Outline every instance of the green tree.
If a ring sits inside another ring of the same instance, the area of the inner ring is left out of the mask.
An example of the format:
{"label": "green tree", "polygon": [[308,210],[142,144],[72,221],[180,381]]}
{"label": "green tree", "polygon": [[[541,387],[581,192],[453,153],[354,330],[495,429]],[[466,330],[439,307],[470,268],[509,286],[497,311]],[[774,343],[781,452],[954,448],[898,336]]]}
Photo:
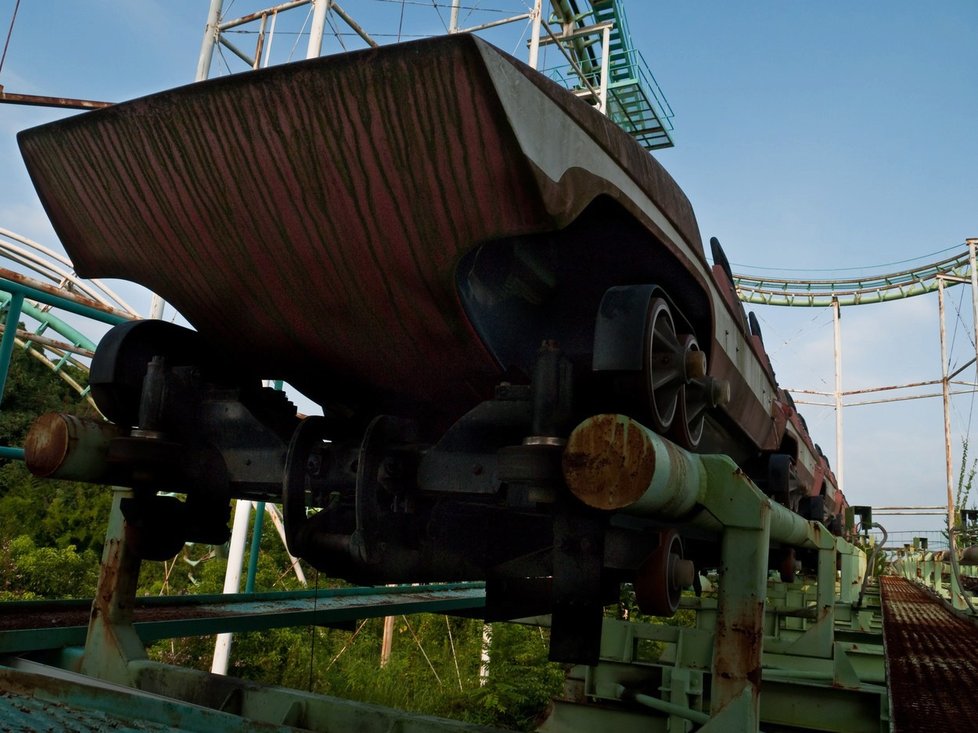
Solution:
{"label": "green tree", "polygon": [[98,559],[90,549],[79,553],[74,546],[59,548],[37,546],[30,536],[22,535],[0,543],[0,594],[5,599],[61,598],[82,597],[91,595],[97,581]]}
{"label": "green tree", "polygon": [[[82,552],[89,549],[100,556],[111,502],[111,492],[105,488],[82,483],[44,480],[32,476],[21,461],[0,461],[0,538],[11,538],[26,533],[40,546],[75,547]],[[94,409],[67,384],[46,367],[19,348],[12,357],[0,412],[0,445],[22,446],[33,421],[47,411],[61,411],[86,416],[95,416]],[[74,374],[76,378],[85,381],[84,375]]]}

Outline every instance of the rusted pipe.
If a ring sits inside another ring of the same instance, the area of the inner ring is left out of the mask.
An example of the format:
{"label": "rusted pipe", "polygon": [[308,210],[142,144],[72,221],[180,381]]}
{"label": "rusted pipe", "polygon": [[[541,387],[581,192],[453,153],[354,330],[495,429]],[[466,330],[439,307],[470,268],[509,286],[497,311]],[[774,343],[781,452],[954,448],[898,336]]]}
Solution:
{"label": "rusted pipe", "polygon": [[85,110],[98,109],[110,106],[114,103],[109,102],[79,99],[59,97],[22,94],[5,92],[0,85],[0,103],[45,107],[78,109]]}
{"label": "rusted pipe", "polygon": [[110,441],[122,434],[119,427],[107,422],[60,413],[49,412],[36,419],[26,438],[24,448],[26,466],[35,476],[91,482],[98,482],[106,477],[109,469],[106,458]]}
{"label": "rusted pipe", "polygon": [[602,414],[589,418],[576,427],[570,435],[562,460],[563,473],[568,486],[577,498],[591,507],[611,511],[628,509],[629,513],[670,517],[682,516],[691,510],[705,490],[705,475],[698,457],[665,440],[634,420],[622,415]]}
{"label": "rusted pipe", "polygon": [[[636,515],[677,518],[687,515],[696,505],[723,504],[709,501],[709,481],[742,481],[749,492],[743,496],[770,507],[770,535],[773,540],[800,547],[825,548],[835,541],[820,524],[810,522],[762,494],[728,458],[689,453],[627,416],[603,414],[586,419],[571,432],[562,461],[563,474],[569,488],[576,497],[591,507]],[[711,516],[700,516],[692,520],[694,524],[715,530],[719,528],[716,522],[727,525],[738,520],[720,515],[713,507]]]}

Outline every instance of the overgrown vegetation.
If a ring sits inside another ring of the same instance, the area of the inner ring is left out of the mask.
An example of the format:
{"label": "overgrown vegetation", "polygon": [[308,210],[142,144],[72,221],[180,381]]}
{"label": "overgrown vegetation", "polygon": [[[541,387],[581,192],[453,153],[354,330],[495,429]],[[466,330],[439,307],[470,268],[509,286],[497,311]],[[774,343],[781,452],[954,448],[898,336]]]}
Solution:
{"label": "overgrown vegetation", "polygon": [[956,526],[952,529],[956,530],[955,541],[958,548],[978,544],[978,522],[972,513],[975,508],[971,496],[973,486],[978,466],[978,459],[972,459],[969,465],[969,442],[966,437],[962,441],[962,452],[955,495],[955,520]]}
{"label": "overgrown vegetation", "polygon": [[[490,674],[484,685],[480,681],[483,622],[478,620],[425,614],[395,617],[391,657],[386,666],[380,666],[384,619],[367,619],[343,630],[317,627],[285,628],[234,636],[229,674],[247,679],[398,708],[404,710],[508,728],[530,730],[539,720],[563,685],[564,668],[546,661],[549,641],[546,630],[512,624],[492,624]],[[222,587],[226,560],[202,547],[188,547],[170,563],[144,563],[140,579],[141,592],[176,594],[187,593],[219,593]],[[291,590],[300,588],[278,536],[271,531],[263,535],[256,579],[257,590]],[[176,639],[159,642],[150,649],[151,657],[164,662],[208,670],[213,652],[213,637]],[[324,589],[345,585],[311,572],[310,586]]]}

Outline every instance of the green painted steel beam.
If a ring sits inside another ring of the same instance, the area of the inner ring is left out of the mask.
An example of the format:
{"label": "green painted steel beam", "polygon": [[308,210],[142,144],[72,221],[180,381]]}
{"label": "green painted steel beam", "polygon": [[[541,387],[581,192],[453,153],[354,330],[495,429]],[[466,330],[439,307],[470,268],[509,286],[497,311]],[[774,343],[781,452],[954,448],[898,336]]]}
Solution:
{"label": "green painted steel beam", "polygon": [[[588,24],[588,15],[592,25],[611,22],[608,48],[600,51],[608,56],[608,117],[633,137],[647,150],[655,150],[674,146],[672,118],[674,114],[662,90],[641,54],[633,45],[626,17],[620,0],[591,0],[589,11],[574,13],[567,2],[556,3],[553,20],[562,23],[572,22],[581,28]],[[600,63],[593,63],[591,55],[598,41],[573,38],[567,51],[573,55],[590,84],[596,87],[600,84]],[[576,90],[582,86],[576,70],[561,68],[546,71],[554,80],[569,89]]]}
{"label": "green painted steel beam", "polygon": [[496,729],[305,692],[272,687],[146,661],[136,663],[139,689],[117,685],[58,669],[16,659],[10,666],[0,666],[0,730],[109,730],[121,733],[167,730],[200,733],[289,733],[302,730],[357,731],[361,733],[490,733]]}
{"label": "green painted steel beam", "polygon": [[4,333],[0,342],[0,401],[2,401],[15,341],[17,328],[24,304],[24,295],[20,293],[14,293],[6,305],[7,311]]}
{"label": "green painted steel beam", "polygon": [[112,325],[116,325],[126,322],[132,319],[117,314],[109,313],[45,291],[23,283],[0,277],[0,291],[22,296],[38,302],[44,303],[84,317]]}
{"label": "green painted steel beam", "polygon": [[[93,340],[63,320],[49,312],[36,307],[29,302],[25,302],[22,309],[23,314],[39,322],[42,327],[36,332],[40,334],[49,327],[66,339],[72,344],[91,351],[95,350],[96,344]],[[13,296],[6,292],[0,292],[0,305],[5,306]],[[64,307],[59,304],[54,307]],[[65,300],[62,302],[73,302]],[[0,283],[3,283],[2,277]]]}
{"label": "green painted steel beam", "polygon": [[[307,625],[328,625],[367,618],[416,613],[448,613],[482,608],[486,605],[484,583],[306,590],[293,592],[137,598],[134,616],[134,629],[144,643],[161,639]],[[42,601],[8,602],[0,606],[0,619],[7,630],[0,632],[0,653],[17,653],[85,644],[91,600],[72,600],[53,603]],[[22,628],[16,628],[18,619],[29,624]],[[37,621],[37,626],[30,626],[29,621]],[[57,626],[59,617],[64,626]]]}
{"label": "green painted steel beam", "polygon": [[286,726],[244,726],[238,716],[157,696],[142,694],[136,691],[75,675],[54,672],[49,675],[0,667],[0,688],[5,692],[0,698],[0,730],[108,730],[133,733],[158,730],[178,731],[262,731],[287,733],[296,729]]}

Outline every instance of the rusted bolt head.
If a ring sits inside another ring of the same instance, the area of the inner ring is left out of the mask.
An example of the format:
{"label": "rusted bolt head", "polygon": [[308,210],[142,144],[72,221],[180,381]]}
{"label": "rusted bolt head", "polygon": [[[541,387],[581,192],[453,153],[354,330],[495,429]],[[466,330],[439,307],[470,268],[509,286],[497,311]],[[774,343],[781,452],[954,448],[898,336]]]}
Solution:
{"label": "rusted bolt head", "polygon": [[672,555],[675,561],[671,563],[672,567],[672,576],[671,581],[674,588],[686,588],[693,585],[695,578],[695,564],[690,560],[683,559],[676,555]]}
{"label": "rusted bolt head", "polygon": [[701,379],[705,377],[707,373],[707,361],[705,352],[697,350],[691,350],[686,352],[685,359],[685,374],[687,379]]}

